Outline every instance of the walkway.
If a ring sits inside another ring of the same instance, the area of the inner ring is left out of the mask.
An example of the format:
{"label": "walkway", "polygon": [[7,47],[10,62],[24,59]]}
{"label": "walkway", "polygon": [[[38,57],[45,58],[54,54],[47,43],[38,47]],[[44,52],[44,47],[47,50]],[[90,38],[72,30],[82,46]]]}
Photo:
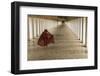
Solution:
{"label": "walkway", "polygon": [[64,25],[61,25],[53,29],[52,34],[53,34],[55,39],[55,43],[53,44],[51,44],[47,47],[41,47],[37,45],[37,42],[38,38],[36,39],[34,39],[34,41],[29,42],[28,47],[28,60],[46,60],[51,59],[49,60],[54,59],[78,59],[87,58],[87,48],[83,46],[81,42],[79,41],[77,37],[68,27]]}

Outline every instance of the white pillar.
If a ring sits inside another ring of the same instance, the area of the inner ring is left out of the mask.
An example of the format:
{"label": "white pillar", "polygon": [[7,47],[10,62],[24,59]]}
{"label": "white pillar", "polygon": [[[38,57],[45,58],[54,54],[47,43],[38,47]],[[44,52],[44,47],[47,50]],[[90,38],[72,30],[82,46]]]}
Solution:
{"label": "white pillar", "polygon": [[41,19],[41,32],[43,32],[43,19]]}
{"label": "white pillar", "polygon": [[41,19],[39,19],[39,30],[41,36]]}
{"label": "white pillar", "polygon": [[27,33],[28,39],[29,41],[30,39],[29,29],[29,15],[27,20],[28,22],[27,22],[28,24],[27,29],[28,27],[27,31],[28,29]]}
{"label": "white pillar", "polygon": [[33,21],[34,27],[34,38],[36,38],[36,19],[34,17]]}
{"label": "white pillar", "polygon": [[37,35],[39,38],[39,18],[37,18]]}
{"label": "white pillar", "polygon": [[33,35],[32,30],[32,18],[29,17],[29,40],[32,40],[33,36],[32,33]]}
{"label": "white pillar", "polygon": [[40,18],[39,20],[39,37],[40,35],[41,31],[40,28],[41,30],[40,25]]}
{"label": "white pillar", "polygon": [[85,30],[86,28],[85,35],[85,46],[87,46],[87,18],[85,16]]}
{"label": "white pillar", "polygon": [[80,39],[81,28],[80,17],[79,20],[79,41]]}
{"label": "white pillar", "polygon": [[80,18],[77,19],[77,23],[78,29],[77,28],[78,31],[78,38],[80,41]]}
{"label": "white pillar", "polygon": [[80,41],[83,42],[83,18],[80,18]]}
{"label": "white pillar", "polygon": [[43,27],[42,20],[41,18],[40,21],[40,34],[43,32],[42,27]]}
{"label": "white pillar", "polygon": [[32,40],[34,37],[34,19],[32,17]]}
{"label": "white pillar", "polygon": [[38,26],[37,17],[35,21],[36,21],[36,37],[38,37]]}
{"label": "white pillar", "polygon": [[84,24],[83,22],[83,45],[86,46],[87,42],[87,20],[84,16],[83,20]]}
{"label": "white pillar", "polygon": [[43,27],[42,28],[44,32],[45,23],[43,18]]}

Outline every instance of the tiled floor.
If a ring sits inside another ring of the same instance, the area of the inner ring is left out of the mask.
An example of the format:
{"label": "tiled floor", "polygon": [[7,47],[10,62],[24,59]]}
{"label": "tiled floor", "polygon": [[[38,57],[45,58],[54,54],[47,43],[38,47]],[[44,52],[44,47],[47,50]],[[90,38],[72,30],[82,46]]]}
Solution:
{"label": "tiled floor", "polygon": [[88,55],[87,48],[83,46],[81,42],[77,39],[77,37],[67,26],[63,25],[62,25],[58,27],[53,29],[53,31],[51,32],[54,36],[55,39],[55,43],[53,44],[48,45],[50,46],[44,47],[38,46],[37,43],[38,38],[34,39],[34,40],[29,42],[28,45],[28,60],[46,60],[51,59],[49,60],[54,59],[76,59],[85,58],[89,57],[86,55]]}

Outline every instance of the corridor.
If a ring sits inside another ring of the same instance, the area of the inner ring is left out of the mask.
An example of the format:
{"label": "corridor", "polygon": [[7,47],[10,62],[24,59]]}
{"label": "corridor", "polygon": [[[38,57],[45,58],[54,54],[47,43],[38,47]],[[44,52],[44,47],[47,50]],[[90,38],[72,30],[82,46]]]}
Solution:
{"label": "corridor", "polygon": [[54,35],[54,39],[55,43],[51,44],[49,44],[49,45],[45,47],[40,47],[42,46],[37,45],[37,42],[39,38],[39,36],[32,38],[32,40],[28,40],[28,52],[27,56],[29,57],[27,57],[29,61],[32,60],[48,60],[63,59],[81,59],[86,58],[88,57],[88,53],[86,45],[85,47],[83,43],[78,37],[65,22],[64,24],[60,23],[62,24],[57,24],[56,27],[52,28],[52,30],[50,30],[48,29],[50,33]]}

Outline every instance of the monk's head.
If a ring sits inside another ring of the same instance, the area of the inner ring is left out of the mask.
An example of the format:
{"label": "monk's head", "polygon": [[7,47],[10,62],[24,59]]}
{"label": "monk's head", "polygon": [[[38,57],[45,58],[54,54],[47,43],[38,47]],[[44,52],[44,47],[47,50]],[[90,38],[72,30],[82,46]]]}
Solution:
{"label": "monk's head", "polygon": [[44,31],[44,32],[48,32],[46,28]]}

